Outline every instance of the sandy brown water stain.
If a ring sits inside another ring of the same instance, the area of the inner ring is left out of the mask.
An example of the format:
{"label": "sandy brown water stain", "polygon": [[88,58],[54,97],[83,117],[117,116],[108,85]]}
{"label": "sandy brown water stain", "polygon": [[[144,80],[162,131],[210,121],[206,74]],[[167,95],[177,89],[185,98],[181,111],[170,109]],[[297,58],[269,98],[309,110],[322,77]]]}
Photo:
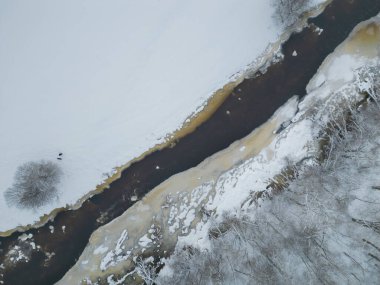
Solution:
{"label": "sandy brown water stain", "polygon": [[379,43],[380,39],[380,27],[378,23],[370,23],[365,26],[360,28],[355,35],[345,47],[345,52],[350,53],[359,53],[357,52],[363,53],[367,56],[372,57],[378,56],[380,49]]}
{"label": "sandy brown water stain", "polygon": [[[268,68],[266,73],[256,78],[245,80],[237,86],[227,99],[210,118],[190,134],[179,140],[174,147],[160,150],[149,155],[142,160],[133,164],[123,172],[119,179],[111,183],[110,189],[85,201],[79,210],[60,212],[55,220],[38,229],[27,231],[32,234],[37,245],[41,245],[43,251],[56,252],[47,264],[45,253],[35,252],[28,263],[19,263],[0,272],[4,276],[0,277],[6,285],[26,284],[52,284],[60,279],[75,262],[87,244],[90,234],[100,226],[119,216],[134,203],[130,199],[135,193],[140,197],[171,176],[196,165],[214,153],[225,148],[233,142],[246,136],[254,129],[262,124],[282,105],[294,94],[304,95],[306,85],[326,56],[334,50],[337,45],[343,41],[358,23],[376,15],[380,10],[380,0],[334,0],[320,16],[310,21],[325,30],[319,37],[312,26],[291,37],[283,46],[284,60]],[[5,259],[5,255],[17,241],[20,233],[14,233],[9,237],[1,239],[0,265]],[[54,234],[50,233],[49,225],[54,225],[55,229]],[[295,49],[298,53],[298,57],[291,56]],[[59,230],[62,226],[66,226],[65,232]],[[160,168],[156,169],[157,164]]]}

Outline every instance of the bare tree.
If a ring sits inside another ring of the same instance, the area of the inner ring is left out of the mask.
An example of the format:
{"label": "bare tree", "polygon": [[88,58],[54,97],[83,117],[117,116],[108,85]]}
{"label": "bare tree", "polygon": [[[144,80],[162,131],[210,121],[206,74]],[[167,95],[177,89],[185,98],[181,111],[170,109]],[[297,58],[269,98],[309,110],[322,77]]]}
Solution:
{"label": "bare tree", "polygon": [[157,267],[152,263],[151,263],[149,259],[147,260],[143,260],[140,256],[135,262],[137,274],[143,279],[146,285],[149,285],[158,284],[156,279],[157,275],[156,270],[157,272]]}
{"label": "bare tree", "polygon": [[275,9],[275,17],[278,21],[281,24],[285,26],[289,26],[296,22],[300,15],[305,11],[307,7],[310,2],[310,0],[272,0],[272,4],[274,5]]}
{"label": "bare tree", "polygon": [[360,91],[365,93],[376,103],[378,107],[380,107],[379,103],[380,97],[380,64],[379,62],[372,66],[369,66],[359,71],[359,82],[358,86]]}
{"label": "bare tree", "polygon": [[34,209],[42,206],[58,196],[58,192],[56,186],[60,181],[62,171],[58,165],[49,161],[41,161],[37,162],[28,162],[18,167],[18,168],[15,174],[13,185],[5,191],[4,195],[7,203],[11,206],[15,206],[19,208],[25,208]]}

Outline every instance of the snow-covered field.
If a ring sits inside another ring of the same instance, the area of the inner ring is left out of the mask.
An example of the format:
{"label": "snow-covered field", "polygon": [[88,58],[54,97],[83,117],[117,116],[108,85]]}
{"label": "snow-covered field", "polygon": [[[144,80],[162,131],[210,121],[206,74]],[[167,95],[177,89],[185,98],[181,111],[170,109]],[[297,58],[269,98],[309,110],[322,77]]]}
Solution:
{"label": "snow-covered field", "polygon": [[[137,203],[120,217],[97,230],[92,236],[90,242],[77,263],[60,282],[60,284],[77,283],[87,278],[94,280],[99,276],[108,276],[109,284],[117,284],[118,280],[125,280],[128,274],[123,277],[122,270],[129,266],[134,253],[156,251],[179,237],[177,248],[190,246],[198,248],[207,248],[209,230],[212,224],[199,218],[205,214],[212,215],[215,221],[223,218],[223,213],[227,213],[240,215],[255,198],[255,194],[266,189],[270,180],[280,173],[288,163],[294,164],[309,156],[315,156],[318,147],[316,138],[324,126],[325,120],[330,114],[339,110],[339,104],[346,100],[356,101],[362,99],[358,92],[358,69],[378,62],[380,54],[379,44],[380,40],[379,25],[369,25],[365,23],[358,28],[346,42],[339,46],[334,53],[327,58],[307,87],[308,94],[302,102],[298,104],[298,113],[293,116],[297,101],[292,100],[275,115],[279,123],[291,119],[290,125],[278,135],[267,136],[263,139],[264,132],[257,136],[255,132],[240,142],[236,142],[227,149],[213,156],[195,168],[174,176],[154,189],[141,201]],[[271,119],[263,128],[276,130],[278,126]],[[171,275],[170,267],[166,267],[161,273]],[[153,203],[160,199],[166,200],[158,206]],[[248,143],[255,137],[256,148],[252,148],[253,143]],[[237,153],[247,151],[247,157]],[[283,113],[290,117],[278,116]],[[235,158],[230,168],[231,158]],[[371,21],[380,21],[378,17]],[[166,196],[170,192],[176,194]],[[156,228],[161,228],[158,234]],[[116,278],[116,272],[121,279]]]}
{"label": "snow-covered field", "polygon": [[[171,0],[155,1],[148,0],[128,1],[17,1],[0,2],[0,151],[0,208],[2,212],[0,223],[0,231],[36,222],[40,217],[56,208],[74,204],[87,193],[93,190],[115,171],[115,167],[124,165],[165,140],[166,136],[179,128],[187,118],[199,111],[210,96],[266,51],[270,43],[276,42],[283,30],[273,21],[273,9],[267,0],[241,0],[175,1]],[[42,160],[58,161],[65,174],[59,186],[59,199],[37,210],[21,210],[7,205],[3,197],[3,192],[12,185],[14,174],[18,166],[26,162]],[[56,160],[58,153],[63,153],[63,161]],[[317,0],[313,4],[324,2]]]}

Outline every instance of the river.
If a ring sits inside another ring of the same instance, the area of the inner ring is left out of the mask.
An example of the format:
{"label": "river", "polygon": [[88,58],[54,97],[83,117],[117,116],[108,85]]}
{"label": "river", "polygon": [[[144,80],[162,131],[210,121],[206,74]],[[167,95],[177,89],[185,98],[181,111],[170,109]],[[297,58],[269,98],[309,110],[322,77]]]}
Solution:
{"label": "river", "polygon": [[[0,239],[0,263],[5,266],[0,268],[0,280],[6,285],[21,284],[52,284],[59,280],[73,266],[85,247],[92,232],[120,215],[135,202],[134,195],[139,198],[173,175],[195,166],[211,155],[227,147],[235,141],[242,138],[267,121],[276,110],[295,94],[304,96],[306,86],[322,62],[349,34],[357,24],[379,13],[380,9],[380,0],[334,0],[321,15],[309,21],[311,25],[300,32],[292,35],[282,47],[284,59],[268,68],[265,73],[259,74],[240,83],[211,117],[191,133],[177,141],[174,145],[152,153],[124,170],[119,179],[111,183],[109,189],[85,201],[79,209],[59,213],[54,220],[40,228],[29,230],[25,233],[16,233]],[[28,262],[8,263],[9,253],[20,240],[19,236],[32,234],[34,243],[41,248],[32,251]],[[324,30],[320,35],[316,30],[316,26]],[[291,56],[296,49],[298,56]]]}

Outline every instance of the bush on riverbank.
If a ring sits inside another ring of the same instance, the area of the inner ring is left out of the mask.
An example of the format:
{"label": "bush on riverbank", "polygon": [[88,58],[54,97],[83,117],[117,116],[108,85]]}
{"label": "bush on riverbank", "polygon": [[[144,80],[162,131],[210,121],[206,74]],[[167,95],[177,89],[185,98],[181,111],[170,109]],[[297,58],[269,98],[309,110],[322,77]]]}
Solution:
{"label": "bush on riverbank", "polygon": [[40,161],[38,162],[27,162],[19,167],[16,172],[13,185],[4,193],[5,199],[10,206],[15,206],[22,209],[34,209],[42,206],[58,196],[58,192],[56,186],[60,181],[62,171],[58,165],[49,161]]}
{"label": "bush on riverbank", "polygon": [[275,14],[274,16],[278,22],[282,25],[287,26],[289,26],[293,24],[298,20],[300,16],[306,9],[310,3],[310,0],[272,0],[272,4],[275,8]]}

